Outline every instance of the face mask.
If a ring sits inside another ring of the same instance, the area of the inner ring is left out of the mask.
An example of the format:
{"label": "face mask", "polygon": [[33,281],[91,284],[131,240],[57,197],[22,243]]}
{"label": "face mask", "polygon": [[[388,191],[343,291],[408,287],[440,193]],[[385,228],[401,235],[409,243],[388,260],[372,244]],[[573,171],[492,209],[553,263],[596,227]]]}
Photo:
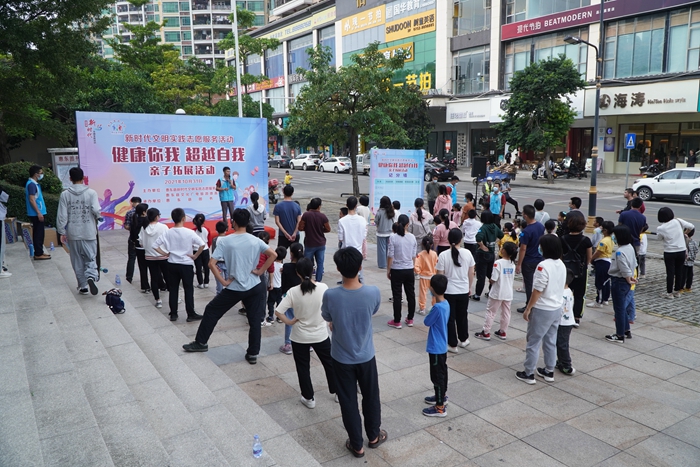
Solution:
{"label": "face mask", "polygon": [[494,187],[493,190],[494,192],[498,192],[499,190],[499,188],[498,187]]}
{"label": "face mask", "polygon": [[539,255],[543,256],[543,252],[540,245],[539,247],[538,245],[538,251]]}
{"label": "face mask", "polygon": [[615,235],[613,234],[611,237],[614,244],[617,244],[617,240]]}
{"label": "face mask", "polygon": [[38,178],[39,182],[40,181],[43,179],[44,175],[45,174],[40,174]]}

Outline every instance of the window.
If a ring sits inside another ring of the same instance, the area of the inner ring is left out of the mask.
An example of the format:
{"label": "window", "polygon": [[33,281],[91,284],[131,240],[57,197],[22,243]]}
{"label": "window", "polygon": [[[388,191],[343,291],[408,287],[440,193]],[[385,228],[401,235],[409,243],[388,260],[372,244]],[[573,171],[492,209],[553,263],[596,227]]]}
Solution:
{"label": "window", "polygon": [[610,79],[662,73],[664,50],[664,41],[666,13],[628,19],[608,24],[606,28],[606,38],[604,64],[604,77]]}
{"label": "window", "polygon": [[700,172],[696,171],[683,170],[685,171],[681,171],[681,174],[679,178],[685,180],[692,180],[699,177],[700,176]]}
{"label": "window", "polygon": [[256,15],[254,18],[253,22],[253,26],[260,26],[264,25],[264,20],[265,18],[261,15]]}
{"label": "window", "polygon": [[192,33],[188,31],[184,31],[183,33],[182,31],[182,40],[183,40],[187,41],[192,40]]}
{"label": "window", "polygon": [[490,29],[491,15],[491,0],[460,0],[459,3],[455,3],[455,7],[454,28],[453,35],[457,36]]}
{"label": "window", "polygon": [[184,17],[180,17],[181,25],[184,26],[190,26],[191,24],[191,20],[189,16],[182,16]]}
{"label": "window", "polygon": [[273,113],[284,113],[285,111],[284,87],[279,88],[271,89],[267,91],[267,95],[268,99],[265,100],[274,108]]}
{"label": "window", "polygon": [[180,2],[179,5],[179,10],[185,12],[190,11],[190,7],[189,2]]}
{"label": "window", "polygon": [[165,42],[179,42],[180,40],[180,33],[178,32],[167,32],[167,30],[164,34]]}
{"label": "window", "polygon": [[489,80],[490,50],[489,46],[484,46],[460,51],[455,54],[454,59],[454,79],[453,94],[459,95],[481,93],[489,89]]}
{"label": "window", "polygon": [[149,12],[158,12],[159,10],[159,6],[156,4],[147,4],[146,7],[146,11]]}
{"label": "window", "polygon": [[336,65],[335,48],[335,26],[331,26],[320,30],[319,31],[318,41],[320,45],[325,46],[330,48],[331,55],[331,59],[330,63],[331,67]]}
{"label": "window", "polygon": [[694,71],[700,69],[700,7],[693,7],[674,11],[670,13],[670,22],[668,55],[668,73]]}
{"label": "window", "polygon": [[256,54],[252,54],[254,55],[249,55],[246,59],[245,72],[252,75],[261,75],[261,62],[260,55]]}
{"label": "window", "polygon": [[192,55],[193,53],[193,51],[192,46],[183,46],[182,49],[182,54],[185,55]]}
{"label": "window", "polygon": [[511,23],[552,14],[566,11],[590,5],[590,0],[506,0],[506,23]]}
{"label": "window", "polygon": [[313,46],[312,34],[311,34],[289,41],[289,68],[288,73],[292,74],[296,72],[297,68],[309,69],[310,67],[309,57],[306,51]]}
{"label": "window", "polygon": [[179,11],[177,2],[163,2],[162,4],[163,10],[161,10],[165,13],[175,13]]}
{"label": "window", "polygon": [[265,67],[265,73],[267,77],[273,78],[277,77],[284,76],[284,64],[283,49],[282,44],[274,50],[267,50],[265,53],[266,62]]}
{"label": "window", "polygon": [[165,27],[179,27],[180,25],[180,18],[178,17],[164,17],[165,25]]}
{"label": "window", "polygon": [[247,4],[247,8],[249,11],[260,12],[264,11],[264,2],[262,1],[248,1]]}

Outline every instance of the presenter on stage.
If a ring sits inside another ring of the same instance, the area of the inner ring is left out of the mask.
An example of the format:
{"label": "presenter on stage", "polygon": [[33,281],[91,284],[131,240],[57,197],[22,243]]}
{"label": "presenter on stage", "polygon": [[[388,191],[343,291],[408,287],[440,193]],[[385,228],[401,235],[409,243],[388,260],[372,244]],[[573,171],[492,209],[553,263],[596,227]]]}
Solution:
{"label": "presenter on stage", "polygon": [[218,180],[216,184],[216,190],[219,194],[221,204],[222,220],[227,226],[227,230],[229,225],[227,221],[227,211],[231,216],[235,208],[235,199],[236,185],[235,181],[231,176],[231,171],[229,167],[224,167],[223,172],[223,177]]}

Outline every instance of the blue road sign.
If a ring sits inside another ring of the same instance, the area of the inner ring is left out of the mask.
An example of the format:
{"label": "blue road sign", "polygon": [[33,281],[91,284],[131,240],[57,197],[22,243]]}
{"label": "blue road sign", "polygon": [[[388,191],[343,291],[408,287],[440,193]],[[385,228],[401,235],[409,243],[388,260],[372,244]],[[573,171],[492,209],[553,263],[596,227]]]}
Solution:
{"label": "blue road sign", "polygon": [[636,146],[636,134],[634,133],[626,133],[624,138],[625,144],[625,149],[634,149]]}

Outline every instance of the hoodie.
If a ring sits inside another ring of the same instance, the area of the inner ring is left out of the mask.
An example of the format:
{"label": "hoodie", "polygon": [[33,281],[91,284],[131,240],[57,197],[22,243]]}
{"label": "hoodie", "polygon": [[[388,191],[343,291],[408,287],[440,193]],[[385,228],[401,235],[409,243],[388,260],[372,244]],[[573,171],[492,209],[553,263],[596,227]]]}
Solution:
{"label": "hoodie", "polygon": [[82,184],[74,184],[60,194],[56,226],[57,233],[60,235],[66,235],[69,240],[96,240],[97,236],[97,220],[101,215],[97,193],[86,185]]}
{"label": "hoodie", "polygon": [[158,222],[151,223],[144,228],[142,228],[139,237],[139,242],[145,251],[145,256],[147,260],[158,260],[167,259],[167,256],[160,255],[153,247],[155,241],[170,229],[166,225]]}
{"label": "hoodie", "polygon": [[267,217],[267,211],[262,203],[258,203],[258,207],[257,211],[252,203],[246,207],[250,214],[250,224],[252,227],[254,232],[256,232],[264,230],[264,224]]}

